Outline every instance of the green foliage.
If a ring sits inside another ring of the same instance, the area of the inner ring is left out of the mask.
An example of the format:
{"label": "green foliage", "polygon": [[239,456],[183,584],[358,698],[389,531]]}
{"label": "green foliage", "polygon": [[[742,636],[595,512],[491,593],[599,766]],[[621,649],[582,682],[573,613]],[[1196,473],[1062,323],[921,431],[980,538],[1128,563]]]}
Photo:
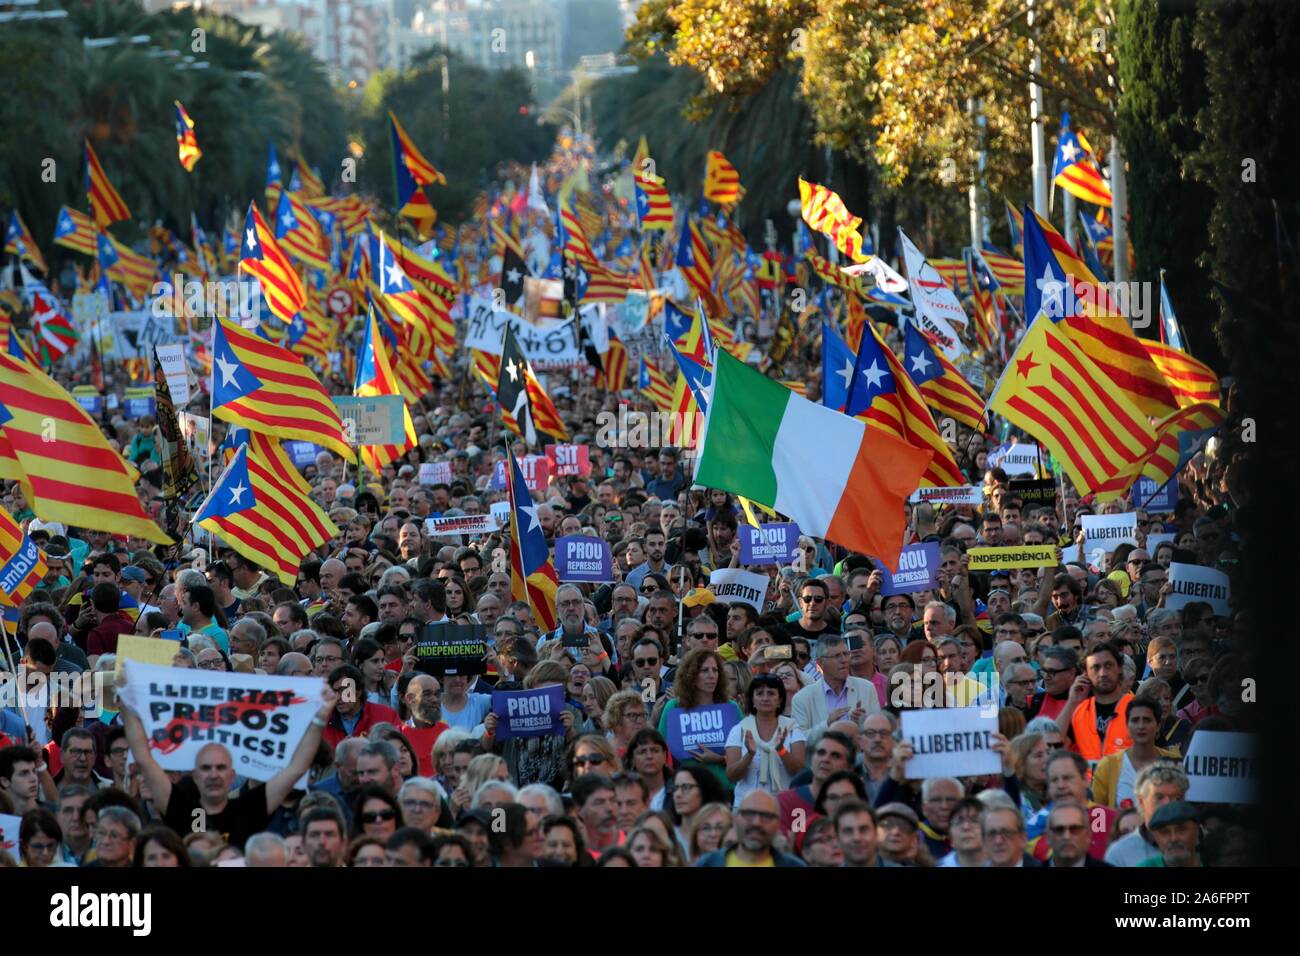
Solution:
{"label": "green foliage", "polygon": [[500,164],[515,161],[525,164],[548,156],[555,129],[538,124],[526,73],[517,69],[490,71],[450,54],[448,61],[449,94],[442,93],[442,52],[423,54],[404,74],[385,70],[370,80],[351,123],[355,134],[367,147],[358,171],[359,184],[390,207],[396,202],[388,112],[392,110],[414,143],[448,180],[447,186],[428,186],[428,194],[442,221],[458,222],[471,212],[473,201]]}

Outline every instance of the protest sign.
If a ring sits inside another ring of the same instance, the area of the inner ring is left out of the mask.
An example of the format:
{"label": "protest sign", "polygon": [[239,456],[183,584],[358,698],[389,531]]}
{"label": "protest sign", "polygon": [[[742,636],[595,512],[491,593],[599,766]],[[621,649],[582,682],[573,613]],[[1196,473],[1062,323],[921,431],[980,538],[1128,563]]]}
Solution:
{"label": "protest sign", "polygon": [[266,781],[288,765],[297,746],[322,704],[324,681],[318,677],[286,677],[160,666],[129,660],[125,664],[127,683],[118,696],[140,717],[157,762],[164,770],[193,771],[198,752],[209,743],[219,743],[230,749],[236,773],[254,780]]}
{"label": "protest sign", "polygon": [[1022,476],[1037,476],[1040,463],[1038,446],[1034,444],[1008,442],[988,454],[987,462],[988,468],[1001,467],[1009,477]]}
{"label": "protest sign", "polygon": [[1154,480],[1141,475],[1135,483],[1130,494],[1130,499],[1134,507],[1150,512],[1161,513],[1172,512],[1176,506],[1178,498],[1178,484],[1176,478],[1171,478],[1159,487]]}
{"label": "protest sign", "polygon": [[450,461],[436,461],[434,462],[424,462],[420,464],[417,480],[420,485],[450,484],[453,479]]}
{"label": "protest sign", "polygon": [[511,509],[508,501],[498,501],[491,504],[489,513],[497,517],[499,528],[507,528],[511,519]]}
{"label": "protest sign", "polygon": [[1166,598],[1164,607],[1171,610],[1180,610],[1189,603],[1194,601],[1209,602],[1216,616],[1231,617],[1230,600],[1230,580],[1227,574],[1210,568],[1173,562],[1168,567],[1168,579],[1172,592]]}
{"label": "protest sign", "polygon": [[487,670],[484,658],[488,650],[486,626],[481,625],[459,625],[447,623],[426,624],[416,641],[414,649],[416,670],[433,676],[482,674]]}
{"label": "protest sign", "polygon": [[904,548],[898,558],[898,571],[892,573],[882,565],[878,565],[884,579],[880,592],[883,597],[917,592],[938,587],[938,575],[941,547],[936,541],[930,543],[910,545]]}
{"label": "protest sign", "polygon": [[156,415],[156,405],[155,390],[153,386],[133,386],[125,389],[123,396],[124,414],[126,418],[132,420]]}
{"label": "protest sign", "polygon": [[1066,546],[1061,548],[1061,561],[1065,564],[1076,563],[1080,561],[1080,552],[1077,545]]}
{"label": "protest sign", "polygon": [[485,514],[435,517],[425,518],[426,531],[429,535],[435,537],[451,535],[477,535],[494,533],[501,528],[496,516],[490,513]]}
{"label": "protest sign", "polygon": [[1052,545],[1034,546],[982,547],[968,549],[969,571],[984,571],[996,569],[1039,568],[1056,564],[1056,547]]}
{"label": "protest sign", "polygon": [[167,667],[174,667],[174,659],[179,650],[176,641],[138,636],[129,634],[121,634],[118,640],[116,650],[116,670],[121,671],[128,660],[148,664]]}
{"label": "protest sign", "polygon": [[1136,512],[1128,512],[1114,515],[1081,515],[1081,521],[1085,536],[1083,552],[1090,555],[1099,548],[1106,553],[1113,552],[1118,545],[1125,543],[1136,545]]}
{"label": "protest sign", "polygon": [[1256,736],[1249,733],[1198,730],[1193,736],[1183,765],[1190,784],[1185,800],[1196,803],[1214,803],[1245,804],[1258,802],[1259,767],[1256,758]]}
{"label": "protest sign", "polygon": [[378,395],[365,397],[345,396],[333,396],[332,399],[337,408],[344,427],[344,433],[352,445],[392,445],[405,441],[405,401],[401,395]]}
{"label": "protest sign", "polygon": [[588,477],[591,472],[589,445],[552,444],[546,447],[545,452],[550,464],[551,474],[560,477],[570,477],[575,476]]}
{"label": "protest sign", "polygon": [[1002,773],[1001,756],[992,750],[992,735],[999,731],[996,709],[980,707],[960,707],[956,708],[926,708],[902,711],[901,730],[903,738],[912,745],[914,756],[907,763],[904,771],[907,779],[924,779],[938,777],[962,777]]}
{"label": "protest sign", "polygon": [[761,615],[769,581],[768,575],[736,569],[724,569],[711,571],[709,588],[718,599],[726,601],[740,601],[750,605]]}
{"label": "protest sign", "polygon": [[[551,474],[549,459],[543,455],[528,455],[516,460],[524,477],[526,486],[530,492],[546,492]],[[503,460],[496,463],[488,486],[489,490],[505,490],[505,462]]]}
{"label": "protest sign", "polygon": [[578,582],[601,583],[614,581],[612,552],[608,543],[597,537],[578,535],[560,537],[555,543],[555,564],[558,580],[562,582]]}
{"label": "protest sign", "polygon": [[186,362],[184,345],[179,343],[157,345],[155,349],[156,354],[163,371],[175,408],[182,408],[188,404],[190,399],[189,377]]}
{"label": "protest sign", "polygon": [[549,322],[541,328],[508,311],[495,309],[490,299],[472,296],[467,303],[464,345],[465,349],[478,349],[492,355],[501,355],[505,327],[509,325],[518,341],[525,358],[538,366],[575,365],[581,360],[573,320]]}
{"label": "protest sign", "polygon": [[71,394],[80,406],[89,414],[93,416],[99,415],[103,412],[105,404],[104,396],[92,385],[78,385],[72,389]]}
{"label": "protest sign", "polygon": [[924,501],[939,505],[967,505],[978,506],[982,504],[984,497],[983,490],[977,486],[956,486],[954,487],[930,487],[917,489],[908,499],[914,503]]}
{"label": "protest sign", "polygon": [[316,458],[321,448],[313,443],[300,440],[292,440],[283,442],[283,447],[288,454],[293,465],[299,469],[316,464]]}
{"label": "protest sign", "polygon": [[9,814],[0,814],[0,851],[8,851],[16,862],[21,858],[19,846],[22,817]]}
{"label": "protest sign", "polygon": [[747,565],[789,564],[794,561],[798,550],[799,529],[795,522],[762,524],[758,527],[746,524],[739,526],[740,551],[740,563]]}
{"label": "protest sign", "polygon": [[721,755],[725,754],[725,742],[730,731],[740,720],[740,715],[735,704],[728,702],[684,709],[675,708],[668,712],[666,724],[669,749],[674,757],[682,761],[695,758],[694,749],[705,749]]}
{"label": "protest sign", "polygon": [[553,735],[561,736],[566,732],[560,716],[564,708],[564,688],[558,684],[529,690],[507,691],[492,691],[492,711],[498,718],[495,733],[495,740]]}
{"label": "protest sign", "polygon": [[1055,508],[1057,493],[1057,483],[1053,478],[1045,479],[1018,479],[1009,481],[1010,496],[1020,498],[1025,506],[1035,505]]}

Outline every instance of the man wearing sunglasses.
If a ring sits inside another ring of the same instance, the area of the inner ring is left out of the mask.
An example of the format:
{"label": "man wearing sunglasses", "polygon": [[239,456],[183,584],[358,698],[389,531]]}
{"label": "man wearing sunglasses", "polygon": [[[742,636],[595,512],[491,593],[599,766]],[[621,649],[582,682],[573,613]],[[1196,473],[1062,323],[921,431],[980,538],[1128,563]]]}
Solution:
{"label": "man wearing sunglasses", "polygon": [[814,641],[826,634],[837,633],[838,628],[833,627],[826,613],[829,606],[830,594],[825,583],[816,578],[809,578],[799,587],[798,598],[800,615],[796,621],[787,624],[787,629],[792,636],[802,636]]}
{"label": "man wearing sunglasses", "polygon": [[1032,696],[1026,714],[1027,719],[1043,716],[1055,719],[1067,705],[1070,687],[1078,673],[1078,655],[1072,648],[1051,646],[1039,651],[1043,687]]}

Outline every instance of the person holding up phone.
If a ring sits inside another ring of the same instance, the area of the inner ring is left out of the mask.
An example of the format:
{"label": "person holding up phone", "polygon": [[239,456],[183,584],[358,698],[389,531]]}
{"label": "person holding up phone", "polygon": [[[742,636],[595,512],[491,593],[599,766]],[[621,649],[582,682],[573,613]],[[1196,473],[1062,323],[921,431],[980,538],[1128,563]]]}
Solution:
{"label": "person holding up phone", "polygon": [[1122,680],[1122,652],[1110,642],[1097,642],[1085,654],[1085,673],[1076,678],[1071,686],[1066,704],[1056,719],[1057,725],[1065,736],[1068,747],[1094,763],[1107,755],[1131,746],[1126,730],[1127,708],[1134,695],[1124,691]]}

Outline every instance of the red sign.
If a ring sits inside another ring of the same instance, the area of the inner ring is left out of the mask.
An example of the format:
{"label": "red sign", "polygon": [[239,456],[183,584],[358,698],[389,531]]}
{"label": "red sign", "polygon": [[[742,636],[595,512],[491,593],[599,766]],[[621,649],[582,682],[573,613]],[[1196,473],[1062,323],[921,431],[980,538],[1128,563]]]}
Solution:
{"label": "red sign", "polygon": [[[545,492],[552,472],[550,460],[546,456],[528,455],[517,460],[529,492]],[[497,461],[489,488],[504,489],[506,480],[505,461]]]}
{"label": "red sign", "polygon": [[589,477],[591,470],[588,445],[555,444],[546,447],[546,455],[550,463],[552,474],[561,477],[569,477],[574,476]]}
{"label": "red sign", "polygon": [[333,289],[327,298],[327,305],[332,315],[337,319],[343,319],[353,314],[355,301],[352,292],[342,287]]}

